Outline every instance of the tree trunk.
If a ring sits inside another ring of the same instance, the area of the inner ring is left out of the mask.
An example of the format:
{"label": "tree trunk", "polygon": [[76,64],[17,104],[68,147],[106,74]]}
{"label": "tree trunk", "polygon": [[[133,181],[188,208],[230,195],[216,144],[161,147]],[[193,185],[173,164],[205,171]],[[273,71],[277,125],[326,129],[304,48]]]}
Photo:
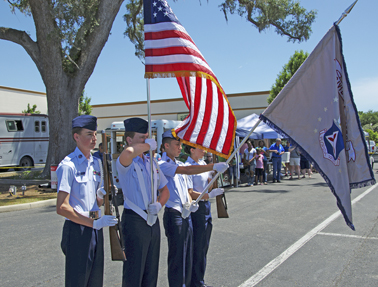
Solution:
{"label": "tree trunk", "polygon": [[73,80],[67,79],[67,76],[62,76],[56,86],[54,82],[50,83],[46,83],[47,90],[46,88],[48,106],[49,122],[49,143],[48,154],[45,167],[42,174],[43,177],[50,177],[50,165],[58,165],[62,159],[74,150],[76,146],[71,134],[72,126],[72,119],[78,116],[78,103],[81,92],[78,92],[79,89]]}

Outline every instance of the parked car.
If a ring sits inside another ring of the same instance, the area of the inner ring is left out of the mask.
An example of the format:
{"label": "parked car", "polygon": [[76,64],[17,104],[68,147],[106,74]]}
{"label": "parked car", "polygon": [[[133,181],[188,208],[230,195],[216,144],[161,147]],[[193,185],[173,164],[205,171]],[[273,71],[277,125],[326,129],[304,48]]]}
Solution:
{"label": "parked car", "polygon": [[373,154],[377,153],[377,149],[374,141],[370,140],[368,141],[367,139],[366,142],[368,149],[369,154]]}
{"label": "parked car", "polygon": [[374,141],[370,140],[369,134],[365,131],[364,132],[365,136],[365,140],[368,150],[370,162],[372,169],[374,166],[374,159],[372,155],[376,152],[376,148],[375,143]]}

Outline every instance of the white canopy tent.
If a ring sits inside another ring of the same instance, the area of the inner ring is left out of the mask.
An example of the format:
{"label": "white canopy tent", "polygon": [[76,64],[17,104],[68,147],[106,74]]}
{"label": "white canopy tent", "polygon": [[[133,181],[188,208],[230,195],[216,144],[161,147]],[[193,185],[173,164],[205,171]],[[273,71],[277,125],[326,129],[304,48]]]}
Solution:
{"label": "white canopy tent", "polygon": [[[242,138],[244,138],[249,132],[259,119],[259,116],[256,114],[252,114],[248,116],[238,120],[237,123],[236,135]],[[262,121],[254,131],[250,137],[252,139],[268,139],[283,138],[283,136],[278,133],[266,124]]]}

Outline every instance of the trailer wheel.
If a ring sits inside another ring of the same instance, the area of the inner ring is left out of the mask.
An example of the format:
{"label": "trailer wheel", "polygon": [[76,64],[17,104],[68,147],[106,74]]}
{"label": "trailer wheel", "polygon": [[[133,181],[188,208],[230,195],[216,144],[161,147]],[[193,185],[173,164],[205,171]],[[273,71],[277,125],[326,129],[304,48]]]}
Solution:
{"label": "trailer wheel", "polygon": [[33,162],[31,158],[27,156],[23,157],[20,161],[19,168],[16,169],[23,171],[24,171],[32,169],[29,167],[33,166]]}

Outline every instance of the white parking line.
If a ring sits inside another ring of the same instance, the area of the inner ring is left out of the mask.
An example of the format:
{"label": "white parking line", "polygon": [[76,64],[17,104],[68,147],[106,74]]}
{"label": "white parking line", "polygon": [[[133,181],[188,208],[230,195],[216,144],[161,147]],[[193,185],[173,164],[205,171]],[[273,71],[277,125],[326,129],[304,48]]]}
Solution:
{"label": "white parking line", "polygon": [[[292,255],[297,251],[322,230],[326,227],[333,221],[341,215],[341,211],[337,211],[328,218],[313,229],[292,245],[277,257],[270,262],[266,265],[259,271],[239,286],[240,287],[252,287],[256,285],[272,272]],[[378,186],[378,184],[375,184],[363,193],[357,197],[352,201],[352,205],[360,200],[365,196],[371,192],[374,188]]]}
{"label": "white parking line", "polygon": [[317,234],[322,235],[332,236],[341,237],[353,238],[360,239],[365,239],[378,240],[378,237],[370,237],[364,236],[350,235],[344,234],[330,233],[320,232]]}

